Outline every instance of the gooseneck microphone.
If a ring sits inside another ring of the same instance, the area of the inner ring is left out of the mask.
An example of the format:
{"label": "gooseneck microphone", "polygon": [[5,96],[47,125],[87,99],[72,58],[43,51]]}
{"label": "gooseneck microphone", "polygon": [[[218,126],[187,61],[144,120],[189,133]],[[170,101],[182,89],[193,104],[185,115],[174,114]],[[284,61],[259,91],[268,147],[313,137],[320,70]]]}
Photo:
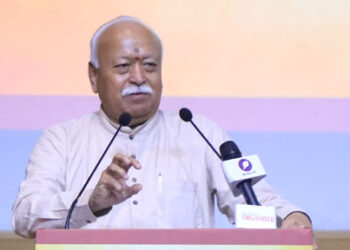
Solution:
{"label": "gooseneck microphone", "polygon": [[114,140],[118,134],[122,126],[126,126],[130,123],[131,119],[131,115],[127,113],[122,113],[119,118],[118,121],[120,125],[116,131],[108,145],[101,156],[93,170],[85,183],[79,193],[75,199],[72,203],[67,215],[65,226],[65,229],[69,229],[70,223],[70,219],[73,211],[78,201],[78,200],[87,186],[98,167]]}
{"label": "gooseneck microphone", "polygon": [[197,131],[211,148],[218,157],[221,161],[222,159],[222,158],[218,152],[215,149],[205,136],[203,134],[192,120],[192,114],[190,110],[186,108],[181,108],[179,112],[180,117],[183,121],[188,122],[190,122]]}
{"label": "gooseneck microphone", "polygon": [[[223,170],[231,190],[235,196],[242,193],[245,200],[249,205],[255,205],[260,206],[252,187],[252,178],[254,183],[260,180],[263,176],[259,174],[250,178],[236,175],[236,170],[238,166],[236,164],[232,164],[230,160],[242,157],[242,153],[237,146],[233,141],[228,141],[224,143],[220,146],[220,151],[221,155],[219,154],[208,140],[203,134],[192,120],[192,114],[190,110],[186,108],[182,108],[179,112],[181,119],[186,122],[190,122],[197,131],[207,143],[214,152],[222,162],[223,166],[224,164]],[[255,166],[258,167],[262,169],[262,166]]]}
{"label": "gooseneck microphone", "polygon": [[[252,180],[250,179],[246,179],[237,184],[238,185],[232,187],[232,183],[229,183],[232,190],[233,189],[237,188],[241,189],[243,195],[247,203],[247,204],[252,205],[260,206],[260,204],[258,201],[254,191],[252,187]],[[233,159],[242,157],[242,153],[241,152],[237,146],[233,141],[226,141],[225,143],[221,144],[220,148],[220,152],[222,157],[223,162]]]}

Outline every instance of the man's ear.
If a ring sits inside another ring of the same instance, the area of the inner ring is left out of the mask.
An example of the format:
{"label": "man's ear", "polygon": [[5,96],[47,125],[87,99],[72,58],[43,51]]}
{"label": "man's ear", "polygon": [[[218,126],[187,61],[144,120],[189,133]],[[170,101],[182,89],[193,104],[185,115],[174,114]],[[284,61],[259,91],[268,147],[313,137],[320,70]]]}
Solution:
{"label": "man's ear", "polygon": [[92,90],[94,93],[98,93],[97,75],[97,73],[98,69],[90,62],[89,61],[88,68],[88,72],[91,86]]}

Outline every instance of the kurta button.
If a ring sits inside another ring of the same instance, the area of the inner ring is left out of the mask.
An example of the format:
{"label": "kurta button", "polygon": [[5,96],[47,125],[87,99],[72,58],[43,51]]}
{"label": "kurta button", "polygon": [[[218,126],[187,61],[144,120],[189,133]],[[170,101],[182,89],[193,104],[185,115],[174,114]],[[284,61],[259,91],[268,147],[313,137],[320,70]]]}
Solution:
{"label": "kurta button", "polygon": [[134,138],[134,135],[130,135],[129,138],[131,140],[135,139]]}
{"label": "kurta button", "polygon": [[131,157],[135,159],[136,159],[136,155],[134,154],[132,154]]}
{"label": "kurta button", "polygon": [[135,199],[133,202],[134,205],[137,205],[138,203],[137,199],[136,201]]}
{"label": "kurta button", "polygon": [[131,180],[133,180],[131,181],[135,183],[137,180],[134,176]]}

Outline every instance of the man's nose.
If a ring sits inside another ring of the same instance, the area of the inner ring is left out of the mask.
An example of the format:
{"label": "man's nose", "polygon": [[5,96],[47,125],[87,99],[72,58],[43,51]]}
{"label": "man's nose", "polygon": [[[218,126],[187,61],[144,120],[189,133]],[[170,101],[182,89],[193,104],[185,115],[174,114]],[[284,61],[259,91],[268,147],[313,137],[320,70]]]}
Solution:
{"label": "man's nose", "polygon": [[145,84],[146,79],[144,73],[142,66],[138,63],[136,63],[132,69],[130,78],[130,82],[136,85],[140,85]]}

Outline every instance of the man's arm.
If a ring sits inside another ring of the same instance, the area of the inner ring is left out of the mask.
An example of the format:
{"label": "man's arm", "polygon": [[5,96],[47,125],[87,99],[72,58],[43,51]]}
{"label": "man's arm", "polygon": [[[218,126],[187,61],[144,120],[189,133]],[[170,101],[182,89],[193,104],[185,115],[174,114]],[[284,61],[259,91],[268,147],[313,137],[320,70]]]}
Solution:
{"label": "man's arm", "polygon": [[[18,234],[27,237],[35,237],[35,231],[39,228],[63,228],[68,210],[79,190],[71,189],[67,188],[66,177],[68,161],[68,151],[67,134],[62,126],[56,126],[45,131],[38,141],[34,148],[29,160],[26,171],[26,178],[22,183],[18,194],[12,209],[12,222],[14,231]],[[76,227],[80,227],[96,219],[88,207],[88,199],[93,190],[86,190],[79,201],[75,210],[72,216],[72,226]]]}
{"label": "man's arm", "polygon": [[[56,127],[52,130],[47,130],[39,140],[32,153],[27,167],[26,178],[22,184],[20,190],[13,207],[13,214],[12,218],[13,228],[16,233],[25,237],[35,237],[36,230],[40,228],[64,228],[66,217],[72,202],[77,195],[81,187],[79,183],[67,183],[68,153],[68,149],[65,130],[60,127]],[[103,172],[97,185],[94,189],[86,189],[79,200],[71,218],[71,228],[79,228],[97,220],[97,216],[103,215],[99,211],[121,202],[138,191],[142,188],[136,184],[131,187],[127,187],[124,180],[128,169],[132,166],[138,169],[140,165],[136,159],[119,155],[113,159],[113,161],[108,168]],[[72,172],[84,179],[84,176],[80,176],[81,172]],[[120,187],[122,187],[119,194],[117,191]]]}

